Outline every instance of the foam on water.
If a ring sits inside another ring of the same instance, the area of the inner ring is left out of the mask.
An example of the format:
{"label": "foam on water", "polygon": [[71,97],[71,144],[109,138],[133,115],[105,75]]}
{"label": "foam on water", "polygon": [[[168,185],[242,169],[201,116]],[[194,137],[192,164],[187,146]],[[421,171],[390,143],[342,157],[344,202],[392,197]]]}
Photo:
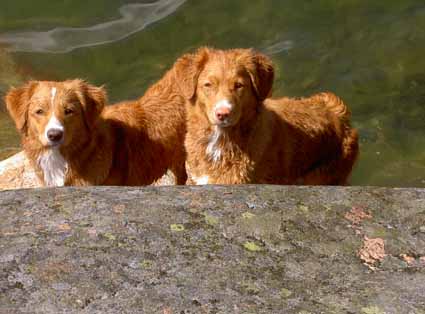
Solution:
{"label": "foam on water", "polygon": [[146,4],[130,4],[122,6],[119,10],[122,18],[115,20],[99,24],[89,27],[81,28],[59,27],[48,31],[40,32],[19,32],[0,34],[0,44],[5,44],[10,51],[34,52],[61,53],[66,53],[78,48],[95,46],[115,42],[123,39],[143,29],[147,26],[175,12],[186,0],[159,0],[155,2]]}

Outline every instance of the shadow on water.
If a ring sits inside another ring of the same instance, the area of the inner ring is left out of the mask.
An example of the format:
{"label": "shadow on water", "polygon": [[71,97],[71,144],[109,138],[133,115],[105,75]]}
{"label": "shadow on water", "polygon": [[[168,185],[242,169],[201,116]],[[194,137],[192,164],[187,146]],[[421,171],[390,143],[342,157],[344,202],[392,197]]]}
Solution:
{"label": "shadow on water", "polygon": [[[94,6],[99,5],[96,0],[83,11],[83,0],[75,0],[74,6],[81,8],[73,17],[85,16],[79,24],[74,21],[70,28],[67,18],[46,29],[52,18],[45,9],[36,20],[43,28],[14,27],[12,32],[0,33],[0,39],[7,39],[14,61],[20,66],[31,70],[31,75],[21,75],[20,79],[34,78],[59,80],[76,77],[85,78],[98,85],[105,84],[113,101],[140,97],[146,88],[160,77],[179,55],[203,45],[209,45],[221,48],[254,47],[271,55],[276,66],[275,96],[305,96],[321,91],[329,90],[341,96],[353,111],[353,123],[361,135],[361,157],[352,177],[352,185],[412,186],[425,187],[425,39],[425,5],[422,0],[356,1],[321,0],[304,2],[296,0],[263,0],[248,2],[242,0],[164,1],[121,1],[112,8],[113,0],[103,2],[111,11],[103,12],[104,20],[99,20]],[[0,134],[0,149],[16,142],[16,133]],[[19,9],[32,7],[25,0],[16,0]],[[0,21],[4,25],[15,25],[16,16]],[[0,125],[11,125],[0,112]],[[60,16],[60,4],[56,3],[55,16]]]}

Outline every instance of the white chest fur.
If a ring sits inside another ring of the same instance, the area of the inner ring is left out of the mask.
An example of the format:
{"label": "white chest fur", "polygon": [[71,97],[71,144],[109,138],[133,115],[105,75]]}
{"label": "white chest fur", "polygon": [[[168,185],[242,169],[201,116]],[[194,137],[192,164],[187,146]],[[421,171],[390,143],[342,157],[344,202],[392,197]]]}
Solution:
{"label": "white chest fur", "polygon": [[67,171],[68,165],[66,161],[61,154],[58,148],[52,148],[45,151],[38,159],[38,164],[43,172],[45,185],[49,187],[55,187],[64,186],[65,180],[65,176]]}
{"label": "white chest fur", "polygon": [[220,139],[221,135],[221,131],[220,128],[216,127],[215,128],[210,138],[207,146],[206,151],[207,156],[209,156],[214,163],[219,161],[221,157],[222,153],[221,149],[218,147],[218,143]]}

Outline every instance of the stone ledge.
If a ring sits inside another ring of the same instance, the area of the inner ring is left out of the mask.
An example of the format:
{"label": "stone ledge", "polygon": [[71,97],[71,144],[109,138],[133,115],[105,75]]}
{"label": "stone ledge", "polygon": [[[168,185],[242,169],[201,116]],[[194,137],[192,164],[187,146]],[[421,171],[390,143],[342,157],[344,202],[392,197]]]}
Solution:
{"label": "stone ledge", "polygon": [[[209,186],[205,187],[172,187],[120,188],[108,187],[44,189],[5,191],[0,194],[0,313],[158,313],[162,314],[181,313],[364,313],[425,314],[425,190],[415,189],[255,186]],[[380,239],[385,246],[376,252],[365,244],[367,239]]]}
{"label": "stone ledge", "polygon": [[42,186],[41,182],[37,178],[36,174],[24,152],[20,152],[7,159],[0,162],[0,190],[12,189],[29,188],[34,188]]}

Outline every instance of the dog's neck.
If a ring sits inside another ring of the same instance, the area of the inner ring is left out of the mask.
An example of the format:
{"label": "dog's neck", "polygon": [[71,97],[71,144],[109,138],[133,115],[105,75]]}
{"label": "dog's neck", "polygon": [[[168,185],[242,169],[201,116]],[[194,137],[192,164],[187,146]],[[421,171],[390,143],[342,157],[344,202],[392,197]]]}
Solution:
{"label": "dog's neck", "polygon": [[[95,137],[89,137],[70,148],[57,147],[51,148],[47,148],[40,147],[40,144],[28,137],[24,137],[22,141],[23,148],[26,154],[37,171],[39,178],[43,181],[45,186],[51,187],[69,185],[98,185],[103,183],[106,179],[109,173],[112,162],[112,148],[103,140],[104,134],[99,134]],[[98,155],[101,151],[102,156]]]}
{"label": "dog's neck", "polygon": [[226,162],[230,159],[238,158],[246,158],[253,161],[257,160],[263,156],[262,148],[257,145],[264,146],[271,140],[263,128],[271,128],[272,124],[269,122],[270,116],[265,110],[259,110],[257,114],[240,120],[236,126],[221,128],[217,126],[213,126],[208,123],[207,129],[203,132],[207,136],[203,139],[207,160],[217,167],[221,162]]}
{"label": "dog's neck", "polygon": [[68,163],[68,169],[65,184],[70,185],[102,185],[108,177],[112,167],[113,159],[113,144],[107,139],[112,137],[108,132],[112,131],[108,128],[103,129],[99,128],[97,134],[90,135],[86,141],[82,141],[70,149],[63,149],[62,152],[64,158]]}
{"label": "dog's neck", "polygon": [[59,148],[50,148],[41,153],[37,159],[37,163],[41,170],[42,169],[45,186],[52,187],[60,187],[65,185],[66,174],[68,169],[68,162],[64,158],[61,153]]}
{"label": "dog's neck", "polygon": [[220,144],[220,143],[223,139],[225,131],[224,132],[222,128],[215,126],[214,126],[209,138],[208,143],[206,148],[206,152],[207,156],[211,159],[212,162],[217,162],[221,159],[222,155],[222,149],[223,149]]}
{"label": "dog's neck", "polygon": [[207,116],[198,107],[189,107],[187,119],[187,125],[188,129],[186,137],[186,146],[188,155],[186,167],[190,176],[190,180],[197,184],[212,184],[216,182],[231,184],[245,182],[243,183],[251,182],[254,175],[255,164],[261,159],[265,151],[265,147],[270,141],[270,137],[265,128],[272,127],[271,123],[267,123],[268,115],[264,115],[263,110],[259,111],[257,115],[252,115],[240,120],[239,123],[231,127],[221,128],[211,124]]}
{"label": "dog's neck", "polygon": [[239,126],[222,128],[217,126],[212,126],[208,134],[208,140],[205,151],[209,159],[214,163],[216,163],[220,161],[224,155],[230,154],[231,156],[238,152],[246,151],[247,147],[246,146],[247,142],[249,141],[251,128],[244,128],[243,126],[237,125]]}

